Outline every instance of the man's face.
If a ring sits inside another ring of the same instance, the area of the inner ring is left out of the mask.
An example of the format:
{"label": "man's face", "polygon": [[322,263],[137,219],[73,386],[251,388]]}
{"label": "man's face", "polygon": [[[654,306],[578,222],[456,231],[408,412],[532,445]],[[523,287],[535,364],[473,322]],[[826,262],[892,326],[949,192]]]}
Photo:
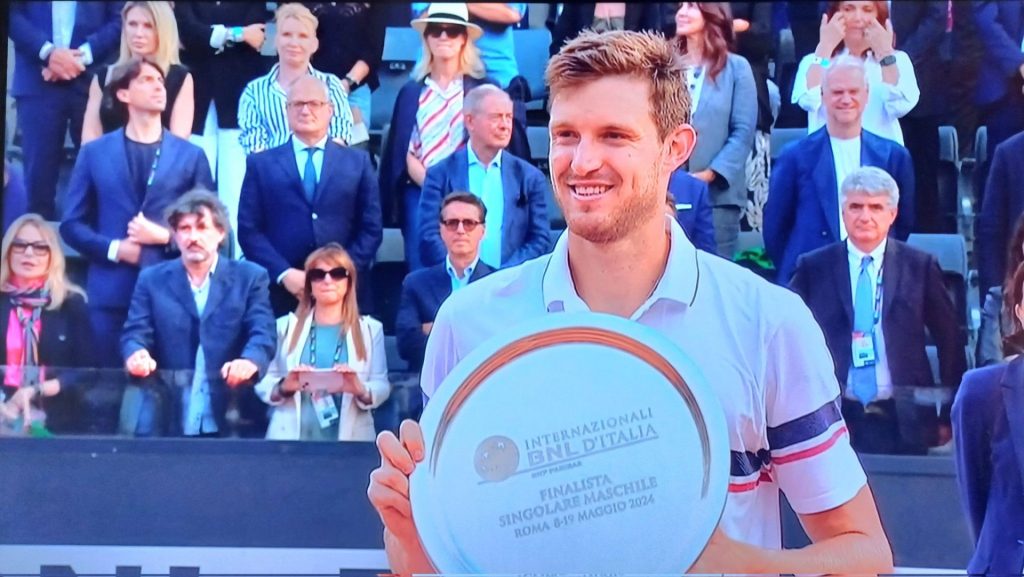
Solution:
{"label": "man's face", "polygon": [[648,80],[622,76],[608,76],[579,86],[560,89],[551,104],[550,117],[551,146],[549,159],[555,195],[571,232],[593,243],[610,243],[624,238],[650,219],[663,219],[663,208],[669,175],[689,156],[694,142],[692,128],[677,129],[662,143],[650,111]]}
{"label": "man's face", "polygon": [[[450,203],[442,209],[440,228],[441,237],[450,255],[462,258],[473,258],[477,255],[480,243],[485,232],[485,228],[481,218],[481,211],[475,206],[468,203],[455,201]],[[453,223],[455,228],[450,228]],[[475,225],[471,223],[480,223]]]}
{"label": "man's face", "polygon": [[872,196],[862,192],[852,192],[847,195],[842,208],[843,221],[850,239],[860,246],[875,247],[886,237],[897,216],[897,208],[890,205],[889,197],[885,194]]}
{"label": "man's face", "polygon": [[318,140],[327,134],[330,121],[334,111],[333,107],[322,84],[311,77],[303,77],[296,82],[289,91],[286,105],[290,129],[297,135]]}
{"label": "man's face", "polygon": [[513,106],[510,99],[500,94],[490,94],[479,103],[478,110],[466,114],[465,125],[471,139],[475,143],[489,148],[504,149],[509,145],[512,132],[513,116]]}
{"label": "man's face", "polygon": [[308,65],[311,57],[317,50],[319,45],[315,30],[305,23],[296,18],[286,18],[278,23],[275,42],[280,62],[289,66],[302,67]]}
{"label": "man's face", "polygon": [[143,64],[140,74],[131,81],[127,89],[117,90],[117,98],[133,109],[151,112],[164,112],[166,105],[167,97],[163,77],[153,65]]}
{"label": "man's face", "polygon": [[860,125],[863,112],[868,96],[868,91],[863,75],[859,70],[852,68],[842,68],[831,72],[823,86],[823,102],[830,122],[841,126]]}
{"label": "man's face", "polygon": [[198,264],[208,262],[213,258],[226,235],[225,231],[217,227],[208,209],[203,207],[200,215],[184,215],[178,222],[174,232],[174,238],[184,260],[188,263]]}

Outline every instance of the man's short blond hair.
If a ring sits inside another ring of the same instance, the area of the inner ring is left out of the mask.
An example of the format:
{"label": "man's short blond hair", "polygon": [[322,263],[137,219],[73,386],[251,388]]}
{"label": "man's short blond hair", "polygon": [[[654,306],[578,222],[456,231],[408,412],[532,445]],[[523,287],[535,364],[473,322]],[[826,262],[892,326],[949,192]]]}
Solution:
{"label": "man's short blond hair", "polygon": [[599,33],[587,29],[564,45],[558,53],[550,59],[545,76],[553,100],[561,89],[577,87],[607,76],[630,76],[647,81],[650,87],[648,94],[649,111],[658,131],[659,138],[663,140],[679,126],[690,122],[691,102],[685,79],[685,69],[680,56],[672,44],[659,34],[649,32],[613,31]]}
{"label": "man's short blond hair", "polygon": [[296,19],[310,28],[315,33],[318,27],[318,18],[306,7],[298,3],[287,3],[279,6],[275,14],[275,21],[278,25],[285,20],[291,18]]}

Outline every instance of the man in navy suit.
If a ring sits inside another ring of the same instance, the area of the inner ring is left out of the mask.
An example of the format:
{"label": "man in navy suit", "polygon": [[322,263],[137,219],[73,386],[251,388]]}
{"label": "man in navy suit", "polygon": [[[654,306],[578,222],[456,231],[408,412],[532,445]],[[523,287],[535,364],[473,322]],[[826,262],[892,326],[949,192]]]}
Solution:
{"label": "man in navy suit", "polygon": [[66,243],[89,260],[86,290],[88,295],[91,322],[96,340],[93,349],[97,364],[102,367],[121,367],[121,359],[117,344],[128,310],[128,304],[140,270],[174,256],[170,232],[163,224],[164,209],[184,193],[195,188],[214,189],[208,161],[200,148],[163,130],[160,115],[167,104],[163,73],[158,66],[144,60],[134,59],[114,69],[105,97],[116,98],[127,106],[128,114],[127,127],[107,134],[83,147],[76,161],[68,187],[66,205],[60,232]]}
{"label": "man in navy suit", "polygon": [[428,335],[441,304],[453,292],[491,273],[494,269],[479,258],[479,247],[486,229],[487,208],[481,200],[470,192],[453,192],[442,200],[440,223],[435,223],[447,251],[444,262],[411,272],[403,281],[401,297],[396,319],[396,332],[398,348],[401,356],[409,363],[409,369],[417,372],[421,369]]}
{"label": "man in navy suit", "polygon": [[965,337],[960,329],[952,299],[944,286],[942,272],[935,257],[887,236],[896,219],[900,193],[892,177],[877,167],[856,168],[842,183],[842,212],[848,238],[800,256],[790,287],[804,299],[824,333],[842,392],[842,409],[855,451],[878,453],[924,453],[927,445],[914,407],[905,391],[935,385],[926,352],[926,329],[936,344],[943,386],[956,387],[966,368]]}
{"label": "man in navy suit", "polygon": [[357,267],[360,280],[357,297],[360,311],[369,312],[372,301],[368,272],[383,236],[380,201],[377,180],[368,154],[328,140],[327,131],[334,111],[323,82],[311,76],[304,76],[289,88],[286,107],[292,136],[287,144],[248,156],[239,209],[239,242],[246,258],[266,268],[272,281],[271,302],[276,317],[295,310],[305,283],[304,261],[312,251],[332,241],[341,244],[351,256]]}
{"label": "man in navy suit", "polygon": [[443,262],[446,250],[436,223],[439,219],[441,199],[453,191],[468,191],[480,197],[487,208],[489,225],[481,243],[480,259],[496,269],[516,265],[551,251],[550,226],[546,201],[550,185],[542,172],[527,162],[506,151],[512,135],[513,103],[507,93],[494,85],[481,85],[467,93],[463,106],[466,129],[470,137],[466,145],[428,169],[424,180],[420,201],[420,250],[423,266],[429,266]]}
{"label": "man in navy suit", "polygon": [[848,173],[860,166],[875,166],[883,169],[895,179],[899,188],[899,208],[892,232],[897,239],[906,240],[912,231],[915,211],[913,166],[908,151],[896,142],[880,137],[862,129],[861,120],[868,96],[868,86],[862,60],[841,55],[825,71],[822,86],[823,102],[827,117],[826,126],[788,146],[773,165],[768,199],[765,207],[763,228],[765,247],[777,270],[776,283],[787,285],[799,256],[814,249],[846,239],[847,234],[840,215],[839,185]]}
{"label": "man in navy suit", "polygon": [[713,214],[711,205],[708,199],[708,184],[692,175],[684,169],[680,168],[673,172],[669,181],[667,202],[672,205],[672,214],[696,247],[711,254],[717,254],[717,245],[714,235]]}
{"label": "man in navy suit", "polygon": [[40,214],[49,220],[56,219],[56,192],[66,133],[70,128],[73,145],[79,146],[89,84],[95,70],[101,67],[116,52],[120,39],[122,2],[68,2],[18,1],[10,5],[9,35],[14,44],[15,55],[14,74],[11,94],[17,101],[18,118],[25,169],[25,180],[29,196],[29,211]]}
{"label": "man in navy suit", "polygon": [[989,288],[1001,286],[1005,275],[1014,272],[1005,270],[1009,250],[1023,250],[1021,246],[1009,247],[1010,238],[1016,221],[1024,211],[1024,190],[1020,189],[1024,181],[1024,131],[1008,139],[996,148],[992,158],[977,226],[979,285],[979,294],[986,295]]}
{"label": "man in navy suit", "polygon": [[219,258],[218,250],[227,237],[229,223],[225,206],[209,191],[193,191],[179,198],[166,212],[181,257],[144,270],[132,296],[130,312],[120,342],[126,369],[133,378],[146,378],[155,374],[159,386],[126,392],[121,427],[123,434],[193,436],[223,436],[228,432],[225,417],[231,389],[260,380],[276,352],[276,326],[269,304],[269,280],[265,270],[252,263]]}

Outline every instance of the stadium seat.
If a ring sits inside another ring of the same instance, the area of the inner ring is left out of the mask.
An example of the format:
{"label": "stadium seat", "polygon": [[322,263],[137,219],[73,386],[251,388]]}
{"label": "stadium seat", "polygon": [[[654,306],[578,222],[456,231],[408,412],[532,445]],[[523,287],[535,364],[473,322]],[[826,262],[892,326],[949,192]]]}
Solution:
{"label": "stadium seat", "polygon": [[374,264],[371,269],[372,285],[374,289],[374,302],[375,316],[383,325],[385,335],[393,335],[395,320],[400,299],[402,283],[408,271],[404,255],[404,245],[401,230],[396,228],[384,228],[382,243],[378,250]]}
{"label": "stadium seat", "polygon": [[[966,241],[960,234],[911,234],[907,241],[909,245],[929,253],[936,257],[943,272],[944,283],[953,300],[964,336],[964,342],[970,343],[969,332],[973,325],[971,313],[968,304],[969,279],[971,275],[968,266]],[[929,344],[933,344],[933,340],[929,337]]]}
{"label": "stadium seat", "polygon": [[807,132],[807,128],[775,128],[771,130],[770,141],[770,146],[771,160],[773,161],[779,157],[785,146],[806,136]]}
{"label": "stadium seat", "polygon": [[422,43],[419,34],[412,27],[388,27],[385,34],[381,65],[377,71],[381,86],[371,94],[371,115],[369,128],[371,132],[381,130],[390,120],[393,113],[394,103],[399,90],[410,78],[410,73],[421,51]]}
{"label": "stadium seat", "polygon": [[549,47],[551,43],[551,32],[545,28],[519,29],[513,31],[513,35],[515,47],[515,55],[520,74],[525,78],[529,87],[531,97],[527,104],[528,109],[538,108],[542,109],[547,96],[547,89],[545,81],[545,71],[549,57]]}
{"label": "stadium seat", "polygon": [[939,204],[942,230],[949,232],[963,232],[957,227],[964,209],[959,189],[960,164],[958,136],[955,128],[951,126],[939,126],[940,153],[937,168],[937,197]]}

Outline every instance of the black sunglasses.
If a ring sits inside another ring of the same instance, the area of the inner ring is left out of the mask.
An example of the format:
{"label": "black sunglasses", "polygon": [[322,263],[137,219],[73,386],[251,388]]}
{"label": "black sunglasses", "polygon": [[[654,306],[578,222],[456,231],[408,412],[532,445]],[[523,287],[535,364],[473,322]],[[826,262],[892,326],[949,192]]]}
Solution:
{"label": "black sunglasses", "polygon": [[321,282],[325,280],[328,275],[336,282],[349,277],[349,271],[344,267],[337,267],[329,270],[317,269],[315,268],[308,271],[307,276],[311,282]]}
{"label": "black sunglasses", "polygon": [[466,34],[466,30],[465,26],[451,25],[432,24],[427,25],[424,31],[427,36],[438,38],[443,34],[445,34],[450,38],[455,38]]}
{"label": "black sunglasses", "polygon": [[457,219],[453,218],[453,219],[442,220],[440,221],[449,231],[456,232],[461,224],[466,232],[471,232],[479,225],[483,223],[481,221],[469,219]]}
{"label": "black sunglasses", "polygon": [[12,252],[20,254],[26,253],[30,247],[34,254],[50,254],[50,246],[44,242],[33,242],[14,240],[11,244]]}

